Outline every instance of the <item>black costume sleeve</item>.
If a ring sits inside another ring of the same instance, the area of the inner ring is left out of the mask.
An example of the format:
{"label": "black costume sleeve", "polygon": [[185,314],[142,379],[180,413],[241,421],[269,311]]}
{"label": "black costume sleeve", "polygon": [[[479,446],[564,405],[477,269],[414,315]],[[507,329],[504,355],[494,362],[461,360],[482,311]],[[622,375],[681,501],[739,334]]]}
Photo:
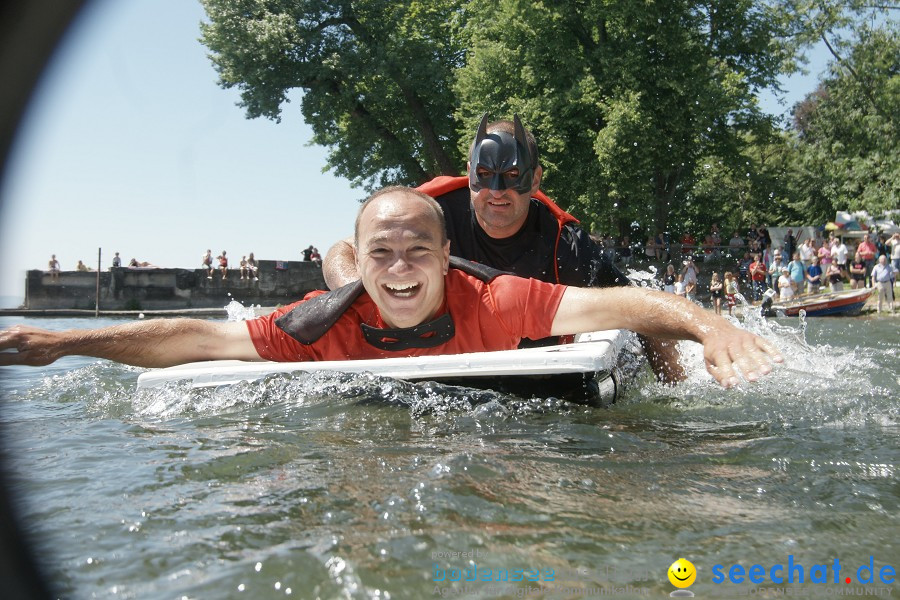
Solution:
{"label": "black costume sleeve", "polygon": [[560,237],[557,256],[558,262],[559,282],[566,285],[582,287],[610,287],[630,285],[630,281],[624,273],[614,265],[612,260],[606,256],[601,247],[592,241],[587,233],[581,228],[573,224],[567,224],[563,229]]}

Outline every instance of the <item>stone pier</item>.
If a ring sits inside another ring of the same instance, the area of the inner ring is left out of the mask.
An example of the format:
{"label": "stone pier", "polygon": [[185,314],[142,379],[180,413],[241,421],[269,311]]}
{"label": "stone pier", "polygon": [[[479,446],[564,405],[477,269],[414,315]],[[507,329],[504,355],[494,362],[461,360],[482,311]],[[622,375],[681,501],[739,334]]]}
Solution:
{"label": "stone pier", "polygon": [[[198,308],[222,308],[232,300],[248,305],[276,306],[288,304],[302,298],[307,292],[318,289],[326,289],[320,263],[312,262],[259,260],[258,280],[241,278],[239,269],[230,269],[226,280],[217,269],[210,280],[206,271],[198,269],[162,268],[113,268],[100,273],[100,310],[176,310]],[[97,272],[62,271],[55,282],[47,271],[31,270],[26,274],[25,308],[31,310],[54,309],[94,309],[96,301]]]}

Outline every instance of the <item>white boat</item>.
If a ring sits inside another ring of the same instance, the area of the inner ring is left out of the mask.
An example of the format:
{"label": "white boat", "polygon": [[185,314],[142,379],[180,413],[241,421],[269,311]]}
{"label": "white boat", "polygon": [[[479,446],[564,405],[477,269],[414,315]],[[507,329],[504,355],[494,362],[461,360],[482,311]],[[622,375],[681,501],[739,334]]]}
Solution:
{"label": "white boat", "polygon": [[232,360],[191,363],[142,373],[138,379],[138,389],[153,388],[180,381],[189,381],[193,387],[229,385],[244,381],[255,381],[274,374],[291,374],[327,371],[356,373],[369,372],[381,376],[414,381],[428,380],[522,395],[549,395],[601,405],[611,404],[622,392],[628,370],[623,368],[624,347],[633,334],[620,330],[609,330],[580,334],[573,343],[543,347],[479,353],[342,361],[294,362],[248,362]]}

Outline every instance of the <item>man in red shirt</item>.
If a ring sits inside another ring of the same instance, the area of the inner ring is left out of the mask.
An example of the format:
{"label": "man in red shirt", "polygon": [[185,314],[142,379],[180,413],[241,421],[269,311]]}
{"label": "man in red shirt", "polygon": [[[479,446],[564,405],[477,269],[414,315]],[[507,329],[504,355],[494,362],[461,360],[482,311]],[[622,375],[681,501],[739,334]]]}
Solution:
{"label": "man in red shirt", "polygon": [[865,263],[865,279],[866,287],[873,287],[871,275],[876,260],[877,250],[874,244],[871,240],[869,234],[866,234],[863,241],[857,246],[857,251]]}
{"label": "man in red shirt", "polygon": [[747,269],[751,279],[752,291],[752,297],[754,301],[759,301],[762,297],[765,291],[765,282],[767,271],[765,263],[760,260],[760,254],[753,254],[753,261]]}
{"label": "man in red shirt", "polygon": [[[451,255],[519,275],[553,283],[584,287],[606,287],[630,285],[629,280],[591,239],[575,218],[564,211],[540,190],[543,172],[536,141],[519,119],[489,123],[485,114],[471,145],[467,167],[468,175],[458,177],[440,176],[416,188],[437,200],[443,210],[449,239]],[[671,383],[685,379],[676,346],[672,341],[639,336],[650,365],[659,380]],[[322,269],[326,283],[332,290],[359,279],[354,260],[352,239],[348,238],[335,244],[326,254]],[[526,340],[523,345],[542,345],[560,343],[558,339]]]}
{"label": "man in red shirt", "polygon": [[[43,365],[70,354],[100,357],[138,366],[161,367],[203,360],[233,359],[258,361],[267,356],[281,360],[342,360],[515,348],[523,335],[563,335],[596,330],[624,328],[663,338],[689,339],[703,344],[708,372],[725,388],[738,384],[736,366],[750,382],[771,371],[771,361],[783,361],[772,344],[685,300],[672,299],[671,295],[636,287],[578,288],[496,273],[474,276],[450,267],[449,247],[440,208],[432,198],[408,188],[388,188],[373,195],[359,210],[355,231],[355,257],[362,284],[352,284],[327,293],[308,295],[307,300],[272,315],[245,322],[218,323],[193,319],[152,320],[88,331],[76,330],[53,332],[20,325],[0,332],[0,352],[0,365],[20,364]],[[303,309],[323,297],[313,311]]]}

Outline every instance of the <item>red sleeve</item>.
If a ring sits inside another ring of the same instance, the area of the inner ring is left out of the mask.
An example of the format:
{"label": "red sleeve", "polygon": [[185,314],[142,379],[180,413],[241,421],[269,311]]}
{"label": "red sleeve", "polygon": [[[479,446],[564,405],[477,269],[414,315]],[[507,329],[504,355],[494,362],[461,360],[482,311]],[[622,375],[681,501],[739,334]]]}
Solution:
{"label": "red sleeve", "polygon": [[257,352],[262,359],[279,362],[292,362],[314,360],[314,356],[311,351],[311,347],[297,341],[275,325],[275,320],[298,306],[301,302],[326,292],[318,291],[306,295],[302,300],[276,310],[268,315],[246,321],[249,334]]}
{"label": "red sleeve", "polygon": [[550,336],[552,323],[567,286],[507,275],[502,275],[491,281],[487,288],[497,317],[509,332],[520,337],[538,339]]}

